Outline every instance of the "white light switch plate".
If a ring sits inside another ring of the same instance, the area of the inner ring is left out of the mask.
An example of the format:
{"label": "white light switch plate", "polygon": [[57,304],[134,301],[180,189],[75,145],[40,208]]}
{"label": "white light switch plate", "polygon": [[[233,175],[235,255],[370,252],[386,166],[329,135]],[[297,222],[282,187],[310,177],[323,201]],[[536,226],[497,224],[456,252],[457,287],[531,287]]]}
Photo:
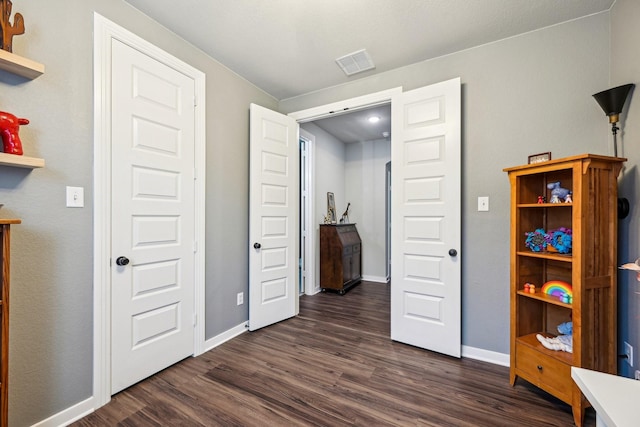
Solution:
{"label": "white light switch plate", "polygon": [[480,196],[482,197],[478,197],[478,211],[489,211],[489,197],[487,196]]}
{"label": "white light switch plate", "polygon": [[84,187],[74,187],[66,186],[66,207],[84,207]]}

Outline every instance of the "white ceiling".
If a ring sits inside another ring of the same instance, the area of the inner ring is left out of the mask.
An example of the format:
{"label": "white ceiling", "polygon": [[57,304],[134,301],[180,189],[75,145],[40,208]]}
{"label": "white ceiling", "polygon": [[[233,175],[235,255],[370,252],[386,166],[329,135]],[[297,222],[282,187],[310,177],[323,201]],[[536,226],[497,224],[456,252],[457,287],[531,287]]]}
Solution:
{"label": "white ceiling", "polygon": [[[124,0],[202,50],[236,73],[279,100],[285,99],[363,78],[421,61],[445,55],[609,9],[615,0],[179,0]],[[336,63],[334,59],[365,48],[377,68],[347,77]]]}

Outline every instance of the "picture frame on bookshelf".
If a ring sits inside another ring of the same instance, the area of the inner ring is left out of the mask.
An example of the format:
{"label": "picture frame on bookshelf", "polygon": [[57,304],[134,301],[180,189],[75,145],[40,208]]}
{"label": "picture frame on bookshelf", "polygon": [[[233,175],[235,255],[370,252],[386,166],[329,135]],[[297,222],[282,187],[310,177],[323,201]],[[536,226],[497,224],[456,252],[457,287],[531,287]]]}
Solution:
{"label": "picture frame on bookshelf", "polygon": [[543,152],[545,153],[540,153],[528,156],[528,164],[534,164],[549,161],[551,160],[551,152]]}

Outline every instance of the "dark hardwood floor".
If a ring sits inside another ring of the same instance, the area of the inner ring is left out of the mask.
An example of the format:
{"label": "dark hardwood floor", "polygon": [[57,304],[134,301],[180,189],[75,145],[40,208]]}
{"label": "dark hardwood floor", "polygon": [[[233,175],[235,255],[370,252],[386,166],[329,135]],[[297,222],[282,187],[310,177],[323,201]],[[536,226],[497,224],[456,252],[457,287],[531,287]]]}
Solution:
{"label": "dark hardwood floor", "polygon": [[[391,341],[389,326],[389,285],[364,282],[342,296],[330,293],[300,297],[300,316],[254,332],[248,332],[196,358],[189,358],[114,396],[110,403],[72,425],[81,426],[361,426],[574,426],[570,407],[522,380],[510,387],[508,368],[464,358],[456,359]],[[595,426],[595,413],[588,409],[584,426]]]}

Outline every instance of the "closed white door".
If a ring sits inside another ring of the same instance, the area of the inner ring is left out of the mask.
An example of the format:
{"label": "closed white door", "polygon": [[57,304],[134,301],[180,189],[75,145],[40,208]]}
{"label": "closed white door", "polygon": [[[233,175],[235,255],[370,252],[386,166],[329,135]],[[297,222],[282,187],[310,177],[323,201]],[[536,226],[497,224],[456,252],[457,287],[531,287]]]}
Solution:
{"label": "closed white door", "polygon": [[193,354],[194,345],[194,80],[166,65],[115,39],[112,48],[112,127],[111,191],[112,195],[111,310],[111,392],[115,393]]}
{"label": "closed white door", "polygon": [[394,340],[457,357],[461,357],[460,274],[460,250],[461,232],[460,209],[461,188],[460,181],[460,79],[455,79],[396,95],[392,100],[392,204],[391,337]]}
{"label": "closed white door", "polygon": [[250,189],[249,250],[249,330],[255,330],[294,316],[298,314],[298,294],[297,290],[298,252],[296,248],[298,224],[298,126],[294,119],[251,103],[250,108]]}

